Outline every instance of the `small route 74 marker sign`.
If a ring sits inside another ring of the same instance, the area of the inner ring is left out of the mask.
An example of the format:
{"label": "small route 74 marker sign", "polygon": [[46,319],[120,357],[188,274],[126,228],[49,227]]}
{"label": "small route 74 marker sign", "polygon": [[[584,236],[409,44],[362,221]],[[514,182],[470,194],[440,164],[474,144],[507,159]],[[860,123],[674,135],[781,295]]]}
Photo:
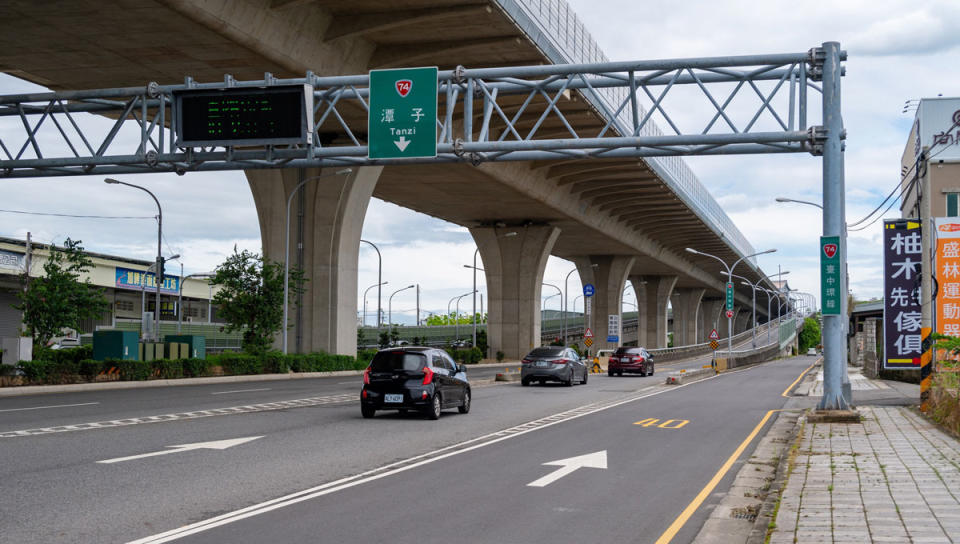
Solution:
{"label": "small route 74 marker sign", "polygon": [[436,157],[437,151],[438,69],[434,67],[400,69],[374,70],[369,71],[368,155],[368,159],[409,158]]}

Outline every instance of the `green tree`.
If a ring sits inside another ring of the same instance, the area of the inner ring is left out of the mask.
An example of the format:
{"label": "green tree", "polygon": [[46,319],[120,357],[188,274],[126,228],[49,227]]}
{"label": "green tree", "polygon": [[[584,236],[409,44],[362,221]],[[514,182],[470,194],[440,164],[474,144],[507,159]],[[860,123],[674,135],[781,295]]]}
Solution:
{"label": "green tree", "polygon": [[799,338],[799,353],[805,353],[809,348],[818,346],[821,342],[821,333],[818,321],[808,316],[804,321],[803,329],[800,333]]}
{"label": "green tree", "polygon": [[67,237],[62,250],[51,246],[49,257],[43,266],[44,277],[30,278],[28,271],[21,275],[21,282],[25,289],[18,293],[20,304],[13,307],[24,312],[24,323],[26,335],[32,337],[35,350],[43,349],[53,337],[59,335],[62,328],[80,329],[82,320],[99,318],[110,306],[102,291],[91,284],[89,278],[82,279],[94,265],[84,252],[80,240],[74,241]]}
{"label": "green tree", "polygon": [[[209,281],[222,287],[212,301],[219,306],[219,314],[227,323],[226,332],[242,330],[242,346],[244,351],[251,354],[261,354],[268,350],[276,333],[282,329],[283,303],[283,265],[247,250],[239,252],[235,246],[234,253],[216,268],[214,277]],[[303,292],[302,284],[304,280],[301,269],[292,268],[289,275],[289,289],[291,302],[295,305],[296,295]]]}

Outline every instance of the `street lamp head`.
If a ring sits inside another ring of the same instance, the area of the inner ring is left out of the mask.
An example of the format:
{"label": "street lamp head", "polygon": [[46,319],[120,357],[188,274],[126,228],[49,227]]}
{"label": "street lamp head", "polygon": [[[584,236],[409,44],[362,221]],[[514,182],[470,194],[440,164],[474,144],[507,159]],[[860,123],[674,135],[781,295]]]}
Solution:
{"label": "street lamp head", "polygon": [[408,286],[407,285],[406,289],[413,288],[417,285],[414,284],[412,284]]}
{"label": "street lamp head", "polygon": [[519,234],[515,231],[511,231],[511,232],[506,233],[502,236],[505,237],[513,237],[518,235]]}
{"label": "street lamp head", "polygon": [[758,255],[773,253],[777,251],[777,250],[778,249],[775,248],[771,249],[758,253]]}
{"label": "street lamp head", "polygon": [[348,175],[352,173],[354,171],[350,168],[345,168],[334,173],[337,175]]}
{"label": "street lamp head", "polygon": [[780,203],[788,202],[792,202],[792,199],[787,198],[783,197],[776,197],[775,200],[777,202],[782,202]]}
{"label": "street lamp head", "polygon": [[108,184],[119,184],[122,183],[118,180],[111,178],[105,178],[103,181]]}
{"label": "street lamp head", "polygon": [[690,253],[696,254],[700,254],[700,252],[692,248],[687,247],[685,250],[686,251]]}
{"label": "street lamp head", "polygon": [[179,259],[181,255],[179,254],[175,254],[175,255],[168,257],[164,260],[170,261]]}

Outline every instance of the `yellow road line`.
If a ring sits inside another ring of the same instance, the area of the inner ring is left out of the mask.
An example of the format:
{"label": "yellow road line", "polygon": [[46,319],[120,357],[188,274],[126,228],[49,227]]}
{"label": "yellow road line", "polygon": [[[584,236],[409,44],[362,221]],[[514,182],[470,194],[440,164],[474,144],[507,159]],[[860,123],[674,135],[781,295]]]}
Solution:
{"label": "yellow road line", "polygon": [[782,394],[782,397],[788,397],[789,393],[796,384],[819,362],[823,358],[818,359],[799,375],[797,379],[786,388]]}
{"label": "yellow road line", "polygon": [[746,448],[750,444],[772,415],[780,410],[769,410],[753,430],[717,472],[709,482],[657,540],[654,544],[668,544],[719,483]]}

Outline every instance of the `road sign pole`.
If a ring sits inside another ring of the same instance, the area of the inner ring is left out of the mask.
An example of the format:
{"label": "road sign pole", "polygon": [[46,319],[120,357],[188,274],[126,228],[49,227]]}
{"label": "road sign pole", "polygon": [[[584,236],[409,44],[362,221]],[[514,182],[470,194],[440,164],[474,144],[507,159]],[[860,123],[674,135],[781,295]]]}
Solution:
{"label": "road sign pole", "polygon": [[[841,54],[838,42],[826,42],[814,53],[823,58],[822,93],[823,124],[827,135],[823,144],[823,236],[843,236],[845,228],[843,167],[842,158],[842,141],[843,123],[841,113]],[[846,315],[824,315],[823,316],[824,328],[823,334],[824,352],[824,389],[818,410],[834,410],[849,409],[849,404],[842,394],[842,377],[846,359],[846,344],[844,336],[844,322]],[[839,291],[841,297],[847,297],[846,254],[842,244],[838,251],[840,256]]]}

